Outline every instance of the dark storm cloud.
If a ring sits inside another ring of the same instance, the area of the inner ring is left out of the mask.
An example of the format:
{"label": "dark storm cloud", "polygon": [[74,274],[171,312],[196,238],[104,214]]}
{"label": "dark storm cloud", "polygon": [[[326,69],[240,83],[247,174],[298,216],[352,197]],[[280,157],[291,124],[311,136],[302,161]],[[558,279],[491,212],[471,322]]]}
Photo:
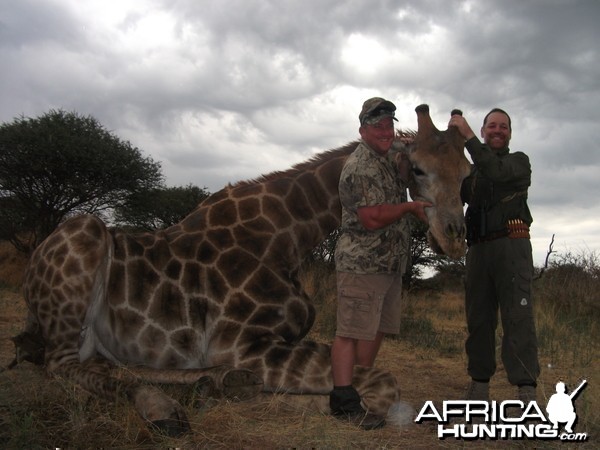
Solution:
{"label": "dark storm cloud", "polygon": [[[130,1],[24,0],[0,3],[0,57],[4,65],[0,77],[0,120],[9,121],[22,114],[33,117],[56,107],[94,116],[106,127],[161,162],[169,185],[197,184],[214,191],[229,183],[285,168],[317,152],[345,144],[357,137],[357,113],[364,98],[380,94],[396,102],[400,128],[416,128],[415,105],[429,103],[436,126],[445,129],[450,109],[460,107],[477,133],[484,114],[496,105],[508,110],[514,122],[511,149],[528,152],[534,169],[530,200],[534,216],[534,246],[538,254],[544,252],[551,233],[582,237],[593,248],[600,248],[597,232],[600,208],[593,200],[600,188],[596,175],[600,170],[596,132],[600,99],[600,59],[598,54],[600,2],[593,0],[422,1],[234,0],[227,2],[187,0]],[[586,215],[579,225],[569,217]]]}

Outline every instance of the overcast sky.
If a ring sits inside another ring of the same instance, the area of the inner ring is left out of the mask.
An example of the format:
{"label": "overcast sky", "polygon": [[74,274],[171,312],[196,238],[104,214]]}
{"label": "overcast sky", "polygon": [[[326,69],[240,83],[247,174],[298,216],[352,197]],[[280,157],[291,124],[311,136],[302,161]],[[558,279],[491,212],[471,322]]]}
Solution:
{"label": "overcast sky", "polygon": [[553,233],[557,252],[600,252],[600,156],[598,140],[600,112],[600,0],[412,0],[238,0],[220,1],[198,0],[4,0],[0,2],[0,122],[10,122],[18,116],[35,117],[57,108],[95,117],[106,128],[161,163],[169,187],[191,183],[215,192],[227,184],[285,168],[327,149],[338,147],[358,137],[358,113],[364,99],[381,95],[397,104],[398,128],[416,129],[415,106],[427,102],[437,127],[445,130],[451,109],[459,107],[477,132],[485,112],[498,105],[511,113],[513,124],[512,150],[529,154],[534,172],[529,202],[534,218],[532,233],[535,265],[542,266]]}

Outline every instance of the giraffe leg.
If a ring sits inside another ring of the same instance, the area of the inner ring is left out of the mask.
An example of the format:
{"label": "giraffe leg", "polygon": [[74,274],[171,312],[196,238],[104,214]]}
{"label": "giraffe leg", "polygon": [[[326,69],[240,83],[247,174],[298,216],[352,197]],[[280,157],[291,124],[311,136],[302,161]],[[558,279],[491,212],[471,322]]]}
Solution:
{"label": "giraffe leg", "polygon": [[359,393],[363,402],[369,411],[382,416],[386,416],[391,406],[400,400],[400,390],[397,380],[390,372],[377,368],[371,367],[355,366],[353,380],[353,384]]}
{"label": "giraffe leg", "polygon": [[111,367],[107,360],[96,358],[96,349],[82,333],[93,319],[106,298],[107,280],[113,253],[113,241],[104,224],[94,216],[79,216],[64,223],[34,251],[24,281],[24,294],[30,313],[24,337],[42,336],[46,368],[49,374],[62,377],[76,383],[88,392],[113,401],[124,395],[133,403],[141,417],[169,434],[180,434],[190,428],[184,409],[180,404],[155,387],[144,386],[135,380],[119,380],[111,376]]}
{"label": "giraffe leg", "polygon": [[379,415],[386,417],[387,422],[398,427],[403,427],[411,423],[415,416],[415,411],[412,405],[400,399],[400,390],[396,378],[390,373],[382,369],[356,366],[354,372],[353,383],[360,395],[365,409]]}
{"label": "giraffe leg", "polygon": [[[297,344],[291,344],[279,339],[270,340],[265,339],[259,347],[262,353],[268,356],[260,358],[250,350],[241,364],[261,375],[265,381],[265,391],[299,394],[317,394],[324,397],[329,395],[333,387],[331,371],[330,346],[307,340],[303,340]],[[366,410],[377,415],[387,417],[391,407],[399,402],[400,394],[398,383],[394,375],[384,369],[355,366],[353,384],[360,395]],[[393,422],[397,421],[394,417]]]}
{"label": "giraffe leg", "polygon": [[203,369],[212,373],[217,383],[217,386],[226,398],[238,400],[244,400],[252,398],[259,394],[263,389],[264,381],[251,371],[247,369],[237,369],[227,366],[217,366],[209,369]]}
{"label": "giraffe leg", "polygon": [[257,396],[263,389],[263,380],[250,370],[246,369],[239,369],[224,365],[200,369],[155,369],[147,367],[129,367],[118,370],[124,370],[129,374],[139,379],[150,382],[168,384],[190,384],[207,383],[207,377],[217,393],[229,399],[243,401]]}
{"label": "giraffe leg", "polygon": [[39,325],[35,320],[31,313],[29,313],[27,319],[26,325],[23,331],[18,335],[11,338],[15,346],[15,359],[5,368],[10,370],[25,360],[37,365],[43,365],[44,361],[44,343],[42,334]]}
{"label": "giraffe leg", "polygon": [[68,358],[66,348],[59,351],[50,352],[46,361],[49,374],[66,378],[76,383],[84,390],[110,401],[116,401],[122,394],[130,401],[140,416],[151,426],[170,436],[179,436],[191,429],[184,409],[178,402],[167,395],[157,387],[144,385],[130,379],[118,379],[111,376],[112,366],[106,359],[93,358],[83,363],[79,362],[76,348]]}

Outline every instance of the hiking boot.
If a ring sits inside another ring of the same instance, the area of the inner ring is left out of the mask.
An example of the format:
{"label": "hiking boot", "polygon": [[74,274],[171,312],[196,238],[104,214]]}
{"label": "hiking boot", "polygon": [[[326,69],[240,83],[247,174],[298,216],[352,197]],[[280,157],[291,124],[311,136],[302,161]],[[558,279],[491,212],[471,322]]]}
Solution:
{"label": "hiking boot", "polygon": [[518,387],[518,399],[523,402],[526,407],[531,401],[536,401],[536,387],[529,385],[523,385]]}
{"label": "hiking boot", "polygon": [[[524,405],[524,409],[516,408],[516,411],[512,412],[509,410],[512,408],[508,408],[508,417],[519,418],[523,415],[524,412],[532,401],[536,401],[536,387],[531,385],[522,385],[518,387],[518,400],[522,401]],[[537,424],[541,423],[540,418],[533,418],[529,417],[521,422],[524,425]]]}
{"label": "hiking boot", "polygon": [[385,420],[383,417],[367,412],[363,409],[362,411],[358,411],[350,413],[338,413],[334,412],[332,415],[337,419],[342,421],[346,421],[364,430],[372,430],[380,428],[385,425]]}
{"label": "hiking boot", "polygon": [[489,382],[481,382],[472,380],[469,385],[465,396],[467,400],[480,400],[490,402],[489,391]]}
{"label": "hiking boot", "polygon": [[365,430],[371,430],[379,428],[385,425],[385,421],[383,417],[365,411],[361,404],[361,400],[359,395],[353,386],[343,386],[341,387],[334,387],[330,394],[330,406],[332,415],[339,420],[346,421]]}

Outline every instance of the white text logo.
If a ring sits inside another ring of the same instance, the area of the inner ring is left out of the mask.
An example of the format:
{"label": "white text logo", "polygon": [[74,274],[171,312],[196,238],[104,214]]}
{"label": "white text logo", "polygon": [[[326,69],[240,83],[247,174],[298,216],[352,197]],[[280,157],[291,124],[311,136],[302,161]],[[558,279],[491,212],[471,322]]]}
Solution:
{"label": "white text logo", "polygon": [[[558,439],[565,441],[587,441],[587,433],[575,433],[574,428],[577,418],[573,402],[586,383],[584,379],[574,391],[567,395],[565,383],[561,382],[556,384],[556,393],[551,396],[546,407],[547,416],[534,400],[526,404],[519,400],[508,400],[504,402],[472,400],[448,400],[443,402],[441,408],[436,407],[432,401],[426,401],[415,419],[416,424],[434,420],[438,424],[437,433],[439,439],[451,438],[468,440],[479,439],[539,439],[543,440]],[[565,425],[561,432],[561,424]]]}

